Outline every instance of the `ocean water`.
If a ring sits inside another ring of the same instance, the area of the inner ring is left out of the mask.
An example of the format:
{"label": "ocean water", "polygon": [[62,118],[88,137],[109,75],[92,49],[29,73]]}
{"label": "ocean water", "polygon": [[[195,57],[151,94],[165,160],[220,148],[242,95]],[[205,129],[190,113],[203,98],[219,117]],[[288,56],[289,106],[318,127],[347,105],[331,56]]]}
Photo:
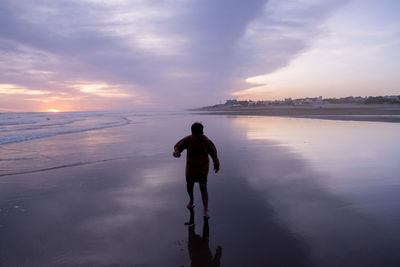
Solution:
{"label": "ocean water", "polygon": [[[400,177],[398,123],[341,121],[276,117],[226,116],[195,115],[188,113],[83,112],[75,113],[0,113],[0,266],[189,266],[199,264],[206,266],[399,266],[400,232]],[[190,133],[190,126],[196,120],[205,124],[205,134],[216,143],[222,167],[218,174],[210,172],[208,180],[211,218],[207,225],[203,220],[199,189],[195,191],[195,227],[184,226],[190,215],[185,208],[187,200],[184,175],[185,157],[178,159],[172,157],[173,145],[181,138]]]}
{"label": "ocean water", "polygon": [[66,134],[89,131],[125,125],[132,122],[125,116],[129,114],[114,112],[76,112],[68,113],[0,113],[0,145],[5,144],[26,141],[34,139],[49,137],[62,134]]}

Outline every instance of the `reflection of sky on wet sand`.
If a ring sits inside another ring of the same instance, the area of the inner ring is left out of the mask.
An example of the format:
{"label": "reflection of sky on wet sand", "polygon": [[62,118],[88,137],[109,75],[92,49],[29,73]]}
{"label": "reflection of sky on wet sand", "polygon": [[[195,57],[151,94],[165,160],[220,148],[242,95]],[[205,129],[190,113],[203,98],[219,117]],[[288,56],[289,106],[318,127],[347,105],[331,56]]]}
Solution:
{"label": "reflection of sky on wet sand", "polygon": [[[365,154],[358,152],[345,153],[352,140],[364,140],[352,147],[359,150],[365,140],[390,140],[396,124],[343,123],[328,121],[276,118],[250,118],[205,116],[156,116],[146,118],[139,123],[117,128],[54,137],[4,146],[16,158],[34,158],[23,160],[26,166],[20,165],[20,161],[8,161],[7,166],[11,171],[40,169],[63,165],[71,166],[52,170],[0,177],[0,235],[0,258],[4,264],[28,266],[190,266],[188,247],[188,230],[183,224],[190,214],[185,208],[187,200],[184,178],[185,158],[176,159],[171,156],[172,148],[177,140],[187,134],[191,123],[198,120],[204,122],[206,133],[218,146],[221,163],[221,173],[209,175],[210,210],[211,214],[209,248],[214,253],[218,245],[222,247],[221,266],[396,266],[400,259],[392,254],[398,247],[398,239],[392,237],[394,229],[381,221],[395,219],[394,210],[397,204],[387,205],[383,192],[387,193],[389,181],[396,182],[395,165],[385,162],[387,177],[378,181],[369,175],[366,183],[358,184],[365,169],[359,167],[373,162],[374,169],[383,166],[375,157],[383,159],[393,153],[371,145]],[[202,226],[200,195],[196,187],[196,234]],[[385,213],[359,208],[373,200],[378,205],[384,205],[389,210]],[[337,145],[324,139],[324,135],[344,141]],[[359,138],[360,133],[369,129],[374,132]],[[371,195],[364,192],[354,188],[369,188]],[[352,170],[348,176],[341,178],[345,170]],[[394,187],[390,187],[394,193],[400,192]]]}
{"label": "reflection of sky on wet sand", "polygon": [[[283,145],[292,151],[299,154],[312,164],[312,167],[336,175],[338,179],[343,175],[348,175],[351,170],[353,179],[357,173],[361,173],[363,175],[367,173],[371,176],[371,168],[380,167],[380,174],[384,173],[388,173],[385,178],[399,180],[391,174],[400,170],[397,161],[398,157],[397,152],[400,147],[400,143],[397,141],[400,125],[395,123],[340,121],[270,117],[252,117],[251,119],[245,118],[235,118],[235,125],[246,129],[247,137],[250,140],[267,140],[276,141],[279,145]],[[357,177],[364,180],[370,177]]]}
{"label": "reflection of sky on wet sand", "polygon": [[[390,256],[382,256],[383,252],[375,250],[375,246],[398,248],[400,239],[390,241],[400,221],[398,211],[400,207],[399,166],[396,154],[400,146],[396,134],[400,128],[399,124],[327,121],[303,119],[256,117],[248,118],[239,117],[234,119],[234,125],[245,130],[247,138],[251,143],[258,145],[259,149],[265,151],[263,155],[255,154],[257,163],[253,162],[251,170],[248,174],[249,180],[253,187],[266,193],[268,202],[274,206],[280,218],[288,224],[290,228],[308,238],[314,248],[315,257],[328,259],[330,253],[334,253],[340,243],[342,250],[354,251],[359,250],[367,252],[374,257],[363,260],[372,266],[375,258],[390,258]],[[278,159],[283,150],[293,155],[283,160]],[[351,264],[358,266],[362,262],[356,261]],[[382,262],[374,262],[378,265],[385,266]]]}
{"label": "reflection of sky on wet sand", "polygon": [[[400,132],[400,125],[393,123],[365,122],[334,121],[307,119],[302,119],[267,117],[252,117],[252,119],[242,118],[235,119],[235,125],[245,129],[249,140],[271,140],[306,159],[311,168],[321,173],[319,178],[322,186],[329,189],[333,193],[348,197],[357,202],[360,208],[370,212],[385,209],[385,198],[388,206],[396,205],[400,207],[400,201],[398,194],[400,187],[400,176],[396,175],[400,170],[398,162],[398,152],[400,148],[400,142],[398,142],[398,132]],[[380,199],[375,199],[380,194]],[[357,203],[352,203],[353,208]]]}

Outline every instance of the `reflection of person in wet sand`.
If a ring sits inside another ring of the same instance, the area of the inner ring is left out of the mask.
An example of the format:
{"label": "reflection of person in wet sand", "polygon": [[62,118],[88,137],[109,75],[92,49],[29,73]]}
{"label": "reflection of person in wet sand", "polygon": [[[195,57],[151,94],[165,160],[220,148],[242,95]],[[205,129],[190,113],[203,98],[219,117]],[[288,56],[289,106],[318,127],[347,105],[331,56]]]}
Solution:
{"label": "reflection of person in wet sand", "polygon": [[212,141],[203,134],[203,124],[196,122],[191,127],[192,135],[187,136],[179,141],[174,147],[173,157],[180,157],[182,151],[186,148],[187,152],[186,172],[187,190],[190,200],[186,208],[193,208],[194,204],[193,193],[194,183],[198,182],[200,186],[204,210],[204,217],[209,219],[208,208],[207,178],[209,169],[209,160],[208,155],[210,155],[213,161],[214,169],[216,173],[219,171],[219,161],[216,148]]}
{"label": "reflection of person in wet sand", "polygon": [[189,254],[191,261],[191,267],[219,267],[222,253],[222,249],[219,245],[217,248],[214,256],[214,258],[209,247],[209,227],[208,218],[204,218],[203,232],[202,237],[195,233],[194,214],[193,208],[190,208],[190,221],[186,224],[189,225],[188,230],[188,246]]}

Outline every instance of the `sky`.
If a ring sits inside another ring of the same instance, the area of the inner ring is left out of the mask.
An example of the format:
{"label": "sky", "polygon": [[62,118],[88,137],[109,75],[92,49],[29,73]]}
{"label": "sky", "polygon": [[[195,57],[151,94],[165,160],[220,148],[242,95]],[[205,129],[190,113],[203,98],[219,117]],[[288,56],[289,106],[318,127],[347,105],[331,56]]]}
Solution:
{"label": "sky", "polygon": [[181,109],[205,106],[223,102],[228,99],[246,99],[259,100],[321,96],[330,97],[385,95],[400,95],[400,17],[400,0],[293,0],[289,1],[271,0],[164,0],[26,0],[22,1],[0,0],[0,112],[57,110],[67,111],[150,109]]}

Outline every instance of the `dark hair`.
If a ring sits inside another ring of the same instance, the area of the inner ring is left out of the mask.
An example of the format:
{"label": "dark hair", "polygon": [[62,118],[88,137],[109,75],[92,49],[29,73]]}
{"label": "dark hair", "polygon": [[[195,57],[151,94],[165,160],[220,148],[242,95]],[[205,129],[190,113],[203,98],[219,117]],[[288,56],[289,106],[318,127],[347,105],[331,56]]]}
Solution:
{"label": "dark hair", "polygon": [[203,134],[203,129],[204,129],[203,125],[199,122],[195,122],[191,127],[192,136],[193,135],[198,136]]}

